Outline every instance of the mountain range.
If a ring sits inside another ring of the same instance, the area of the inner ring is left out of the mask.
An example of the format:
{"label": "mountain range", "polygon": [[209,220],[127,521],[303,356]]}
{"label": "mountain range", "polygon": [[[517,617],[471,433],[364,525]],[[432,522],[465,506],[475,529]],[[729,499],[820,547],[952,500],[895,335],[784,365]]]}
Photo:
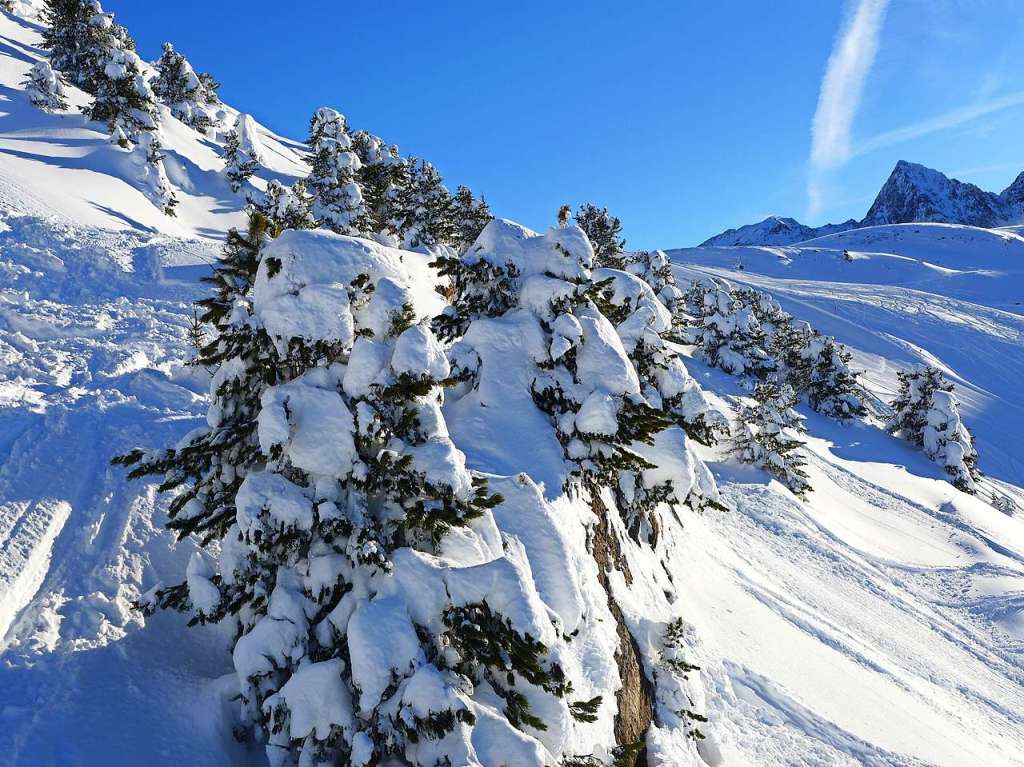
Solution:
{"label": "mountain range", "polygon": [[895,166],[864,218],[859,221],[852,219],[842,223],[811,227],[790,218],[771,216],[760,222],[725,231],[702,242],[705,246],[788,245],[860,227],[908,223],[948,223],[990,228],[1021,223],[1024,219],[1024,171],[1001,193],[985,191],[973,184],[950,178],[941,172],[922,165],[901,160]]}

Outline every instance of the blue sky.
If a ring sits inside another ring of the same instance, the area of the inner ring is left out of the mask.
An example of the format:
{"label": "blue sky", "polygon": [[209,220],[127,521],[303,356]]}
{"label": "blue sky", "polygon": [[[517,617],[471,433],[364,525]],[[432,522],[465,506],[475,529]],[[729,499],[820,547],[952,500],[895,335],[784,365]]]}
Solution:
{"label": "blue sky", "polygon": [[1017,0],[776,0],[770,3],[682,0],[584,3],[496,2],[301,3],[296,13],[279,0],[235,3],[200,0],[107,0],[103,5],[130,29],[145,57],[155,59],[165,38],[223,83],[222,98],[283,134],[303,138],[309,116],[319,105],[335,106],[358,128],[365,128],[438,165],[451,188],[462,182],[485,194],[496,213],[538,229],[548,226],[562,202],[595,201],[622,218],[629,246],[650,248],[690,245],[722,230],[773,214],[790,215],[814,224],[862,216],[897,159],[921,162],[988,189],[1002,190],[1024,167],[1024,6]]}

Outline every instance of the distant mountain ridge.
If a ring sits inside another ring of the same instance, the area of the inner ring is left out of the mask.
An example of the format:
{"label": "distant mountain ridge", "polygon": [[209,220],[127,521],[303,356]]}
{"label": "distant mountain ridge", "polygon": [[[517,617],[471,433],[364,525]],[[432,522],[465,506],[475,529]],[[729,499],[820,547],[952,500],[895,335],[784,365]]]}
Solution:
{"label": "distant mountain ridge", "polygon": [[792,218],[775,216],[770,216],[761,222],[727,230],[703,242],[700,246],[787,245],[859,227],[859,222],[853,219],[839,224],[827,224],[820,227],[811,227],[803,224]]}
{"label": "distant mountain ridge", "polygon": [[940,172],[922,165],[901,160],[895,166],[864,218],[859,222],[853,219],[838,224],[810,227],[790,218],[771,216],[760,222],[725,231],[702,242],[701,246],[787,245],[859,227],[921,222],[961,224],[988,228],[1024,222],[1024,171],[1002,193],[984,191],[975,185],[950,178]]}

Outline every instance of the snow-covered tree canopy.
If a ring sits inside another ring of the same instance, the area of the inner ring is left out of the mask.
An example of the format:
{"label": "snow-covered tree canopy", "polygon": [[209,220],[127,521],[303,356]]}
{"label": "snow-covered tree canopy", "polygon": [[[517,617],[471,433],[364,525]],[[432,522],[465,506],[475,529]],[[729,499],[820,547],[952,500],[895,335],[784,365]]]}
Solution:
{"label": "snow-covered tree canopy", "polygon": [[483,389],[487,377],[504,375],[500,358],[491,349],[507,338],[520,339],[528,353],[529,377],[524,382],[536,407],[549,417],[567,462],[566,488],[578,487],[592,494],[610,487],[635,536],[657,537],[656,509],[663,503],[691,503],[696,509],[717,501],[717,492],[709,472],[687,447],[685,435],[675,422],[709,433],[722,426],[679,360],[664,344],[662,336],[671,326],[671,315],[646,283],[625,271],[592,268],[594,253],[583,230],[574,226],[554,228],[541,237],[507,221],[493,220],[462,258],[441,260],[441,272],[451,280],[453,304],[434,323],[445,338],[460,338],[451,351],[457,374]]}
{"label": "snow-covered tree canopy", "polygon": [[475,242],[486,225],[494,218],[486,201],[482,196],[478,200],[468,187],[460,185],[453,199],[452,215],[454,220],[455,240],[452,244],[459,253],[463,253]]}
{"label": "snow-covered tree canopy", "polygon": [[64,86],[60,75],[52,69],[48,61],[40,60],[32,67],[25,82],[26,92],[31,103],[38,108],[48,112],[61,111],[68,107]]}
{"label": "snow-covered tree canopy", "polygon": [[142,73],[143,63],[133,51],[117,48],[111,51],[101,74],[97,76],[95,98],[86,111],[90,119],[106,123],[112,135],[131,143],[137,143],[140,133],[155,131],[159,125],[159,117],[153,92]]}
{"label": "snow-covered tree canopy", "polygon": [[352,148],[361,163],[356,175],[360,187],[368,220],[369,231],[376,234],[395,231],[398,214],[397,204],[400,189],[407,177],[405,161],[401,157],[397,146],[386,144],[382,139],[365,131],[358,131],[351,135]]}
{"label": "snow-covered tree canopy", "polygon": [[214,546],[192,558],[184,583],[155,589],[148,604],[185,610],[198,622],[229,620],[238,626],[233,658],[241,685],[243,716],[275,765],[320,762],[375,764],[396,756],[413,765],[490,764],[484,750],[536,767],[553,763],[575,721],[588,722],[599,699],[578,704],[553,646],[557,636],[551,617],[541,604],[520,547],[499,535],[491,512],[505,502],[467,469],[444,424],[442,386],[452,375],[447,356],[422,316],[399,251],[327,232],[282,229],[268,218],[291,207],[266,203],[246,235],[236,233],[219,276],[219,297],[206,305],[218,335],[202,351],[201,362],[214,368],[208,423],[171,451],[126,455],[134,475],[165,473],[164,488],[179,491],[171,507],[172,525],[181,535],[196,534]]}
{"label": "snow-covered tree canopy", "polygon": [[687,311],[690,316],[687,339],[697,345],[700,356],[708,363],[736,375],[747,375],[762,379],[777,368],[776,361],[767,350],[768,337],[752,305],[741,300],[725,280],[704,280],[693,283],[687,294]]}
{"label": "snow-covered tree canopy", "polygon": [[407,162],[407,176],[399,192],[397,206],[397,231],[407,247],[432,247],[438,245],[457,243],[458,234],[454,218],[454,205],[453,200],[440,174],[432,164],[424,160],[409,158]]}
{"label": "snow-covered tree canopy", "polygon": [[754,402],[742,408],[735,423],[729,446],[732,453],[742,462],[752,464],[767,471],[800,498],[810,490],[802,449],[804,442],[800,435],[803,431],[803,418],[793,408],[797,400],[795,393],[790,387],[767,383],[758,385],[754,392]]}

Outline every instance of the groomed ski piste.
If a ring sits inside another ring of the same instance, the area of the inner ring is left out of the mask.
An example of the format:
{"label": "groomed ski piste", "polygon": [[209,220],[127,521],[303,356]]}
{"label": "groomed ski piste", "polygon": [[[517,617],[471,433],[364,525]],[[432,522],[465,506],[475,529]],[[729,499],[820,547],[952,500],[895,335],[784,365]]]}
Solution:
{"label": "groomed ski piste", "polygon": [[[885,433],[876,421],[843,425],[800,407],[807,417],[810,493],[802,502],[763,472],[740,465],[716,449],[697,448],[713,471],[729,511],[681,512],[663,531],[666,568],[639,549],[626,551],[632,584],[612,573],[612,588],[634,637],[675,614],[685,618],[687,660],[699,666],[690,696],[704,701],[706,742],[698,749],[667,731],[648,748],[666,765],[1020,765],[1024,763],[1024,465],[1018,441],[1024,431],[1023,238],[1017,230],[910,224],[854,230],[787,247],[671,250],[678,281],[709,275],[770,292],[788,312],[848,345],[880,409],[895,396],[897,371],[922,361],[940,367],[955,384],[986,472],[977,497],[957,491],[919,450]],[[170,446],[205,419],[209,378],[188,363],[191,306],[230,226],[241,224],[244,195],[234,195],[220,174],[220,145],[164,116],[165,152],[180,202],[177,218],[168,219],[131,183],[105,133],[73,111],[48,116],[28,104],[20,82],[41,53],[36,23],[0,12],[0,520],[0,765],[259,765],[264,752],[234,738],[238,686],[226,628],[186,627],[184,617],[166,612],[145,619],[131,604],[158,581],[177,582],[195,548],[164,531],[167,500],[108,462],[133,446]],[[573,650],[580,689],[614,693],[619,673],[608,661],[615,631],[586,546],[591,510],[559,494],[564,464],[546,424],[515,408],[513,383],[502,379],[486,392],[504,407],[466,395],[445,407],[448,429],[470,468],[489,473],[503,494],[519,500],[494,517],[503,534],[519,539],[545,610],[565,623],[586,613],[595,617]],[[259,127],[268,163],[253,185],[303,176],[302,145]],[[687,356],[686,366],[715,405],[732,417],[747,394],[736,379]],[[399,252],[420,311],[440,308],[425,254]],[[1017,513],[1005,514],[987,503],[992,492],[1013,500]],[[608,730],[611,694],[593,735]]]}

